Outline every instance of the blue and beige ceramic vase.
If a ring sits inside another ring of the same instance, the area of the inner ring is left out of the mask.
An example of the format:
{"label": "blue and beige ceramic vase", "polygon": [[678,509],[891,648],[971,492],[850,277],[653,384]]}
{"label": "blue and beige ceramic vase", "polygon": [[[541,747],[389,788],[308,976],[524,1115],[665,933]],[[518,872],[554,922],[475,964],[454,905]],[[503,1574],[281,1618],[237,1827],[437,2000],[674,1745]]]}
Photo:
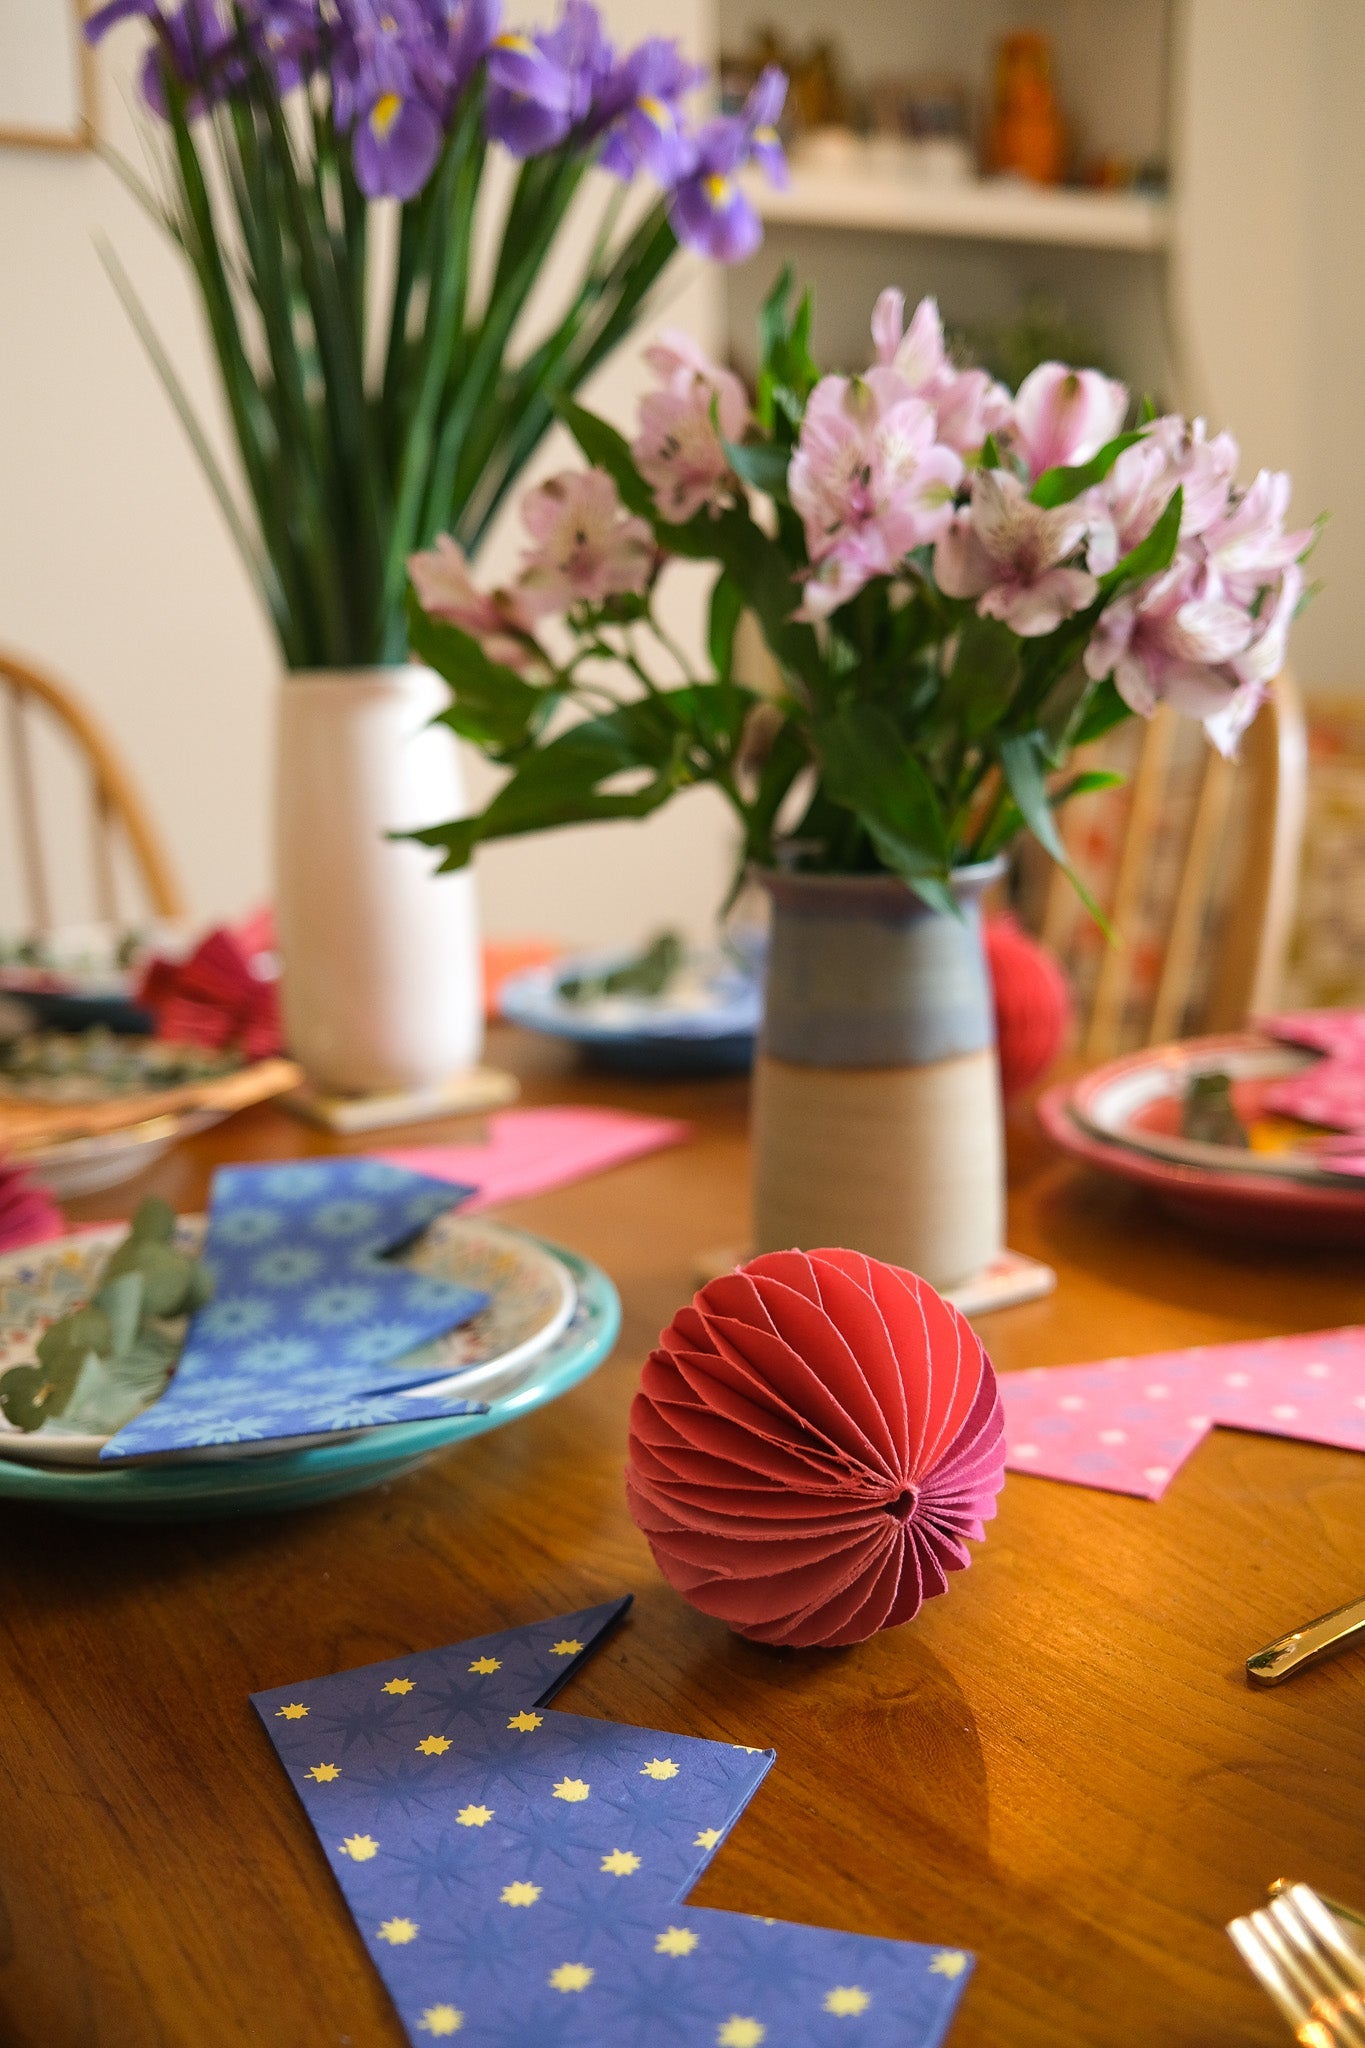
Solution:
{"label": "blue and beige ceramic vase", "polygon": [[1004,870],[998,861],[960,870],[952,879],[962,917],[929,910],[899,877],[771,873],[764,875],[773,910],[764,1025],[755,1072],[755,1249],[845,1246],[909,1268],[942,1289],[957,1286],[985,1268],[1003,1248],[1004,1154],[993,1001],[981,934],[981,897]]}

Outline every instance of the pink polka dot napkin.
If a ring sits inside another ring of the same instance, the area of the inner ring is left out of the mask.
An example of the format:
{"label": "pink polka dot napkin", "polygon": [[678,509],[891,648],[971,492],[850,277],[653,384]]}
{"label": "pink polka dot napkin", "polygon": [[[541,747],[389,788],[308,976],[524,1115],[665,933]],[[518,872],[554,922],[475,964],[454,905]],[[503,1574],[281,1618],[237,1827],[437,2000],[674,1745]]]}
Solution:
{"label": "pink polka dot napkin", "polygon": [[[1277,1082],[1267,1090],[1264,1100],[1266,1109],[1336,1130],[1365,1135],[1365,1010],[1327,1010],[1284,1014],[1259,1020],[1260,1028],[1275,1038],[1321,1052],[1324,1056],[1298,1074]],[[1343,1157],[1332,1157],[1331,1166],[1343,1171]]]}
{"label": "pink polka dot napkin", "polygon": [[1175,1351],[1082,1365],[1001,1374],[999,1384],[1005,1412],[1008,1468],[1155,1500],[1211,1428],[1220,1425],[1365,1451],[1365,1325],[1328,1331]]}

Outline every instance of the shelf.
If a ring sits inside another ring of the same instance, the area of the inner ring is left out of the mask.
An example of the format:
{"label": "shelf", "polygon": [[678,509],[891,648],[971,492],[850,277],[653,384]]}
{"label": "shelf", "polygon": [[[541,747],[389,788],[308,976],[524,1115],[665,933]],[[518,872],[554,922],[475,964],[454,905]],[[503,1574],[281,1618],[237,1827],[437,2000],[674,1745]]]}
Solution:
{"label": "shelf", "polygon": [[748,187],[764,220],[770,223],[1132,251],[1157,251],[1167,246],[1171,211],[1166,200],[1131,193],[1033,187],[1010,180],[938,185],[871,167],[794,167],[788,188],[778,191],[755,177]]}

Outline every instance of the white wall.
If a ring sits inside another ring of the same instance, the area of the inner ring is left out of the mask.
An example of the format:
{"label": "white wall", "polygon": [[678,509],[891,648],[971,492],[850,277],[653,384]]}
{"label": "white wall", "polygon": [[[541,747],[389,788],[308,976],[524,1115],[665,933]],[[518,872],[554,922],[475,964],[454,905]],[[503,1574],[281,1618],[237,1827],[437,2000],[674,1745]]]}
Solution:
{"label": "white wall", "polygon": [[[103,271],[94,245],[101,234],[117,249],[204,416],[217,421],[216,392],[195,303],[173,254],[106,166],[91,155],[66,156],[0,149],[0,641],[67,676],[117,736],[151,802],[197,912],[215,916],[240,912],[267,893],[270,729],[277,665],[273,642],[197,465]],[[724,888],[730,845],[719,800],[700,791],[649,824],[602,827],[489,849],[479,866],[488,929],[598,940],[677,921],[701,931]],[[99,56],[103,134],[128,156],[138,153],[132,72],[143,43],[140,27],[129,24],[110,36]],[[611,0],[604,10],[625,42],[653,31],[678,34],[698,53],[711,45],[709,0]],[[668,311],[707,338],[716,332],[716,282],[694,265]],[[626,422],[639,372],[619,361],[602,372],[590,397]],[[491,786],[483,763],[473,763],[476,788]],[[0,894],[0,922],[14,912]]]}
{"label": "white wall", "polygon": [[1365,73],[1365,7],[1357,0],[1184,0],[1176,61],[1178,238],[1173,267],[1173,314],[1183,350],[1184,403],[1239,436],[1246,467],[1285,467],[1294,475],[1294,517],[1306,524],[1322,510],[1330,516],[1311,571],[1325,586],[1296,626],[1290,658],[1304,683],[1325,689],[1365,687],[1365,502],[1357,483],[1365,461],[1365,394],[1361,374],[1365,305],[1365,137],[1358,100]]}
{"label": "white wall", "polygon": [[[100,231],[117,247],[202,408],[213,413],[213,388],[194,304],[172,255],[104,166],[93,159],[0,149],[0,639],[64,671],[114,729],[152,800],[198,912],[217,915],[241,910],[265,894],[273,648],[216,509],[94,253]],[[1179,278],[1191,393],[1241,436],[1248,458],[1293,468],[1300,513],[1333,512],[1317,565],[1328,586],[1297,631],[1295,661],[1310,685],[1365,683],[1365,492],[1365,383],[1358,364],[1365,321],[1365,129],[1357,106],[1365,65],[1365,0],[1184,0],[1180,117],[1174,137],[1185,187]],[[591,939],[638,933],[667,920],[702,929],[723,885],[729,841],[717,801],[700,791],[644,826],[601,827],[489,849],[478,866],[489,929]],[[665,28],[709,46],[711,0],[612,0],[623,38]],[[101,62],[105,132],[124,150],[136,149],[128,74],[140,35],[132,25],[112,37]],[[696,274],[673,314],[714,333],[716,279]],[[1059,21],[1124,20],[1127,0],[1053,0]],[[623,367],[603,373],[595,397],[623,418],[638,377]],[[889,0],[850,0],[895,38]],[[802,34],[815,0],[800,0]]]}

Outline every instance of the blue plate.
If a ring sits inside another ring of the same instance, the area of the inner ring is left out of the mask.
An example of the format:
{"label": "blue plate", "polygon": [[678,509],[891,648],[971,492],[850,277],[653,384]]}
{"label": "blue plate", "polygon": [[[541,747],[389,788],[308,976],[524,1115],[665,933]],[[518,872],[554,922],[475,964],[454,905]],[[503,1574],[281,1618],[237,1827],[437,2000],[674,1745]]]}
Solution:
{"label": "blue plate", "polygon": [[596,1066],[615,1072],[644,1075],[694,1075],[743,1072],[751,1068],[762,1009],[762,988],[758,978],[719,956],[700,956],[707,979],[707,1000],[701,1005],[670,1004],[667,999],[614,997],[583,1004],[568,1001],[559,990],[567,977],[602,974],[637,957],[634,951],[619,951],[579,957],[528,970],[507,980],[498,996],[502,1014],[511,1022],[577,1043]]}
{"label": "blue plate", "polygon": [[590,1375],[610,1355],[620,1330],[621,1312],[618,1294],[606,1273],[564,1248],[546,1245],[571,1271],[579,1291],[576,1312],[567,1328],[533,1365],[527,1378],[481,1414],[382,1426],[346,1440],[274,1456],[182,1463],[158,1463],[97,1470],[31,1466],[0,1458],[0,1499],[23,1500],[104,1519],[175,1521],[253,1514],[312,1505],[369,1488],[409,1471],[449,1445],[500,1427],[550,1402]]}

